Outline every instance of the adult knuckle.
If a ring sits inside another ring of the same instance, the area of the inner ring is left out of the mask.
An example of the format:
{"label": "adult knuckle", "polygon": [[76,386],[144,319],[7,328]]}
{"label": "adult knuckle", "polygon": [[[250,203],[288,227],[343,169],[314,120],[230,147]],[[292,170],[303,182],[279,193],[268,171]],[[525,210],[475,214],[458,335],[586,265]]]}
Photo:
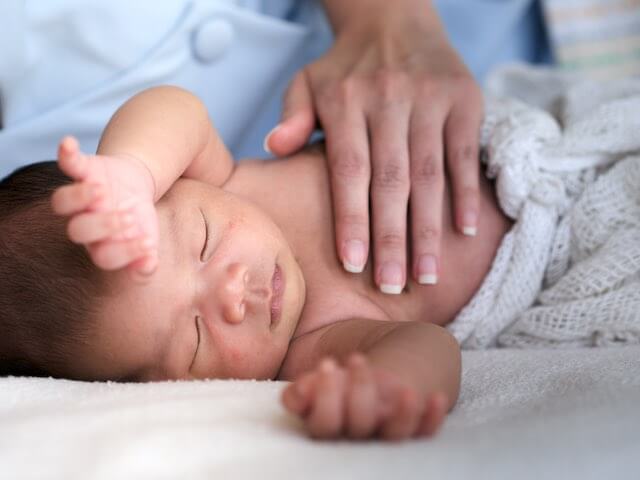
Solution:
{"label": "adult knuckle", "polygon": [[354,151],[348,151],[338,156],[338,157],[331,165],[331,171],[334,176],[340,178],[350,179],[367,177],[369,173],[369,166],[364,157],[364,156]]}
{"label": "adult knuckle", "polygon": [[431,185],[437,182],[442,176],[442,169],[441,162],[434,153],[429,153],[414,163],[412,174],[412,183],[415,185]]}
{"label": "adult knuckle", "polygon": [[394,93],[396,89],[397,85],[397,79],[393,71],[387,68],[381,68],[374,73],[374,82],[377,88],[377,92],[385,98]]}
{"label": "adult knuckle", "polygon": [[409,180],[407,170],[400,162],[394,161],[387,161],[380,168],[374,169],[372,180],[373,185],[375,188],[400,190],[408,187]]}
{"label": "adult knuckle", "polygon": [[440,229],[433,225],[425,225],[418,228],[415,232],[416,240],[422,242],[427,243],[431,243],[439,238],[441,234]]}
{"label": "adult knuckle", "polygon": [[338,210],[336,213],[336,220],[339,224],[346,225],[353,227],[368,227],[369,222],[367,216],[363,214],[357,213],[348,212],[344,213]]}
{"label": "adult knuckle", "polygon": [[357,88],[358,81],[356,77],[352,76],[348,76],[337,81],[333,81],[327,86],[326,97],[331,103],[338,103],[343,106],[345,103],[353,100],[354,96],[358,91],[358,86]]}
{"label": "adult knuckle", "polygon": [[386,249],[396,249],[404,247],[405,243],[405,236],[398,232],[388,231],[386,232],[382,232],[377,238],[377,242],[379,247]]}
{"label": "adult knuckle", "polygon": [[472,145],[468,143],[462,143],[464,144],[457,145],[452,148],[450,155],[450,160],[455,163],[463,165],[473,164],[479,161],[476,154],[476,148]]}

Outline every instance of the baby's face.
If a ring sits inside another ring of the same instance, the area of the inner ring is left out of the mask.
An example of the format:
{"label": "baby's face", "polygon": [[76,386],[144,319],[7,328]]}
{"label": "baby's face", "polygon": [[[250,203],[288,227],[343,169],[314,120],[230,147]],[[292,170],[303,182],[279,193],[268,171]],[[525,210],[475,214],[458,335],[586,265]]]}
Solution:
{"label": "baby's face", "polygon": [[113,378],[130,377],[140,380],[207,378],[274,378],[284,358],[304,305],[305,288],[302,273],[280,229],[258,208],[236,196],[201,182],[179,179],[157,205],[160,233],[158,270],[144,283],[135,280],[123,271],[110,274],[115,290],[100,308],[98,332],[85,357],[92,378]]}

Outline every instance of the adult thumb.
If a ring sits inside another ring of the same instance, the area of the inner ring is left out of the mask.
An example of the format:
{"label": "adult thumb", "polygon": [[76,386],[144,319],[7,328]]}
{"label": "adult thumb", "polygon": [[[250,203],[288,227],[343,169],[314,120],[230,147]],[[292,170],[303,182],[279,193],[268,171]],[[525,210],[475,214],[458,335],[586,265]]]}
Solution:
{"label": "adult thumb", "polygon": [[315,124],[315,111],[311,87],[305,69],[301,69],[294,77],[290,83],[284,96],[282,117],[280,123],[265,137],[264,146],[266,151],[278,156],[288,155],[298,150],[304,146],[313,131]]}

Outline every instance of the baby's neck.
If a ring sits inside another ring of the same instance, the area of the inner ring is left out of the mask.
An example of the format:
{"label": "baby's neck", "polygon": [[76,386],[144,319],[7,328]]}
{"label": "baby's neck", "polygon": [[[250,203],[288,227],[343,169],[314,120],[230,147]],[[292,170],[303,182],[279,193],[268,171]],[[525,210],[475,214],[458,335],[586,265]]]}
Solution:
{"label": "baby's neck", "polygon": [[[356,292],[359,298],[368,298],[371,307],[354,302],[353,308],[363,315],[383,315],[387,319],[424,319],[434,323],[445,324],[453,320],[458,311],[468,302],[478,289],[490,268],[498,246],[511,224],[498,207],[491,183],[483,176],[481,180],[481,206],[478,232],[476,237],[464,237],[454,226],[449,187],[447,186],[443,203],[442,240],[439,283],[433,286],[421,286],[411,280],[411,261],[407,265],[408,288],[413,294],[392,296],[379,293],[374,285],[370,257],[366,271],[359,275],[345,274],[336,255],[329,179],[322,149],[313,149],[282,160],[241,163],[225,188],[254,202],[270,215],[283,231],[301,265],[309,284],[311,302],[321,305],[329,301],[318,297],[332,297],[326,290],[340,285],[346,291]],[[408,253],[411,254],[411,242],[408,242]]]}

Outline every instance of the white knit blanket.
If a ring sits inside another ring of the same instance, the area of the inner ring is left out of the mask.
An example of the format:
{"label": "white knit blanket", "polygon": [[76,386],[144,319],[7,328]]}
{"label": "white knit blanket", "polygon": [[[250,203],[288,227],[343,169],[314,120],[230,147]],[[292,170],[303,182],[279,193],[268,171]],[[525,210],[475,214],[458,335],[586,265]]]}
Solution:
{"label": "white knit blanket", "polygon": [[525,348],[536,347],[597,346],[640,342],[640,77],[599,83],[545,69],[517,66],[496,72],[488,81],[485,122],[482,133],[488,177],[495,178],[500,208],[516,222],[503,240],[489,273],[477,293],[449,327],[463,347],[477,349],[496,345]]}

